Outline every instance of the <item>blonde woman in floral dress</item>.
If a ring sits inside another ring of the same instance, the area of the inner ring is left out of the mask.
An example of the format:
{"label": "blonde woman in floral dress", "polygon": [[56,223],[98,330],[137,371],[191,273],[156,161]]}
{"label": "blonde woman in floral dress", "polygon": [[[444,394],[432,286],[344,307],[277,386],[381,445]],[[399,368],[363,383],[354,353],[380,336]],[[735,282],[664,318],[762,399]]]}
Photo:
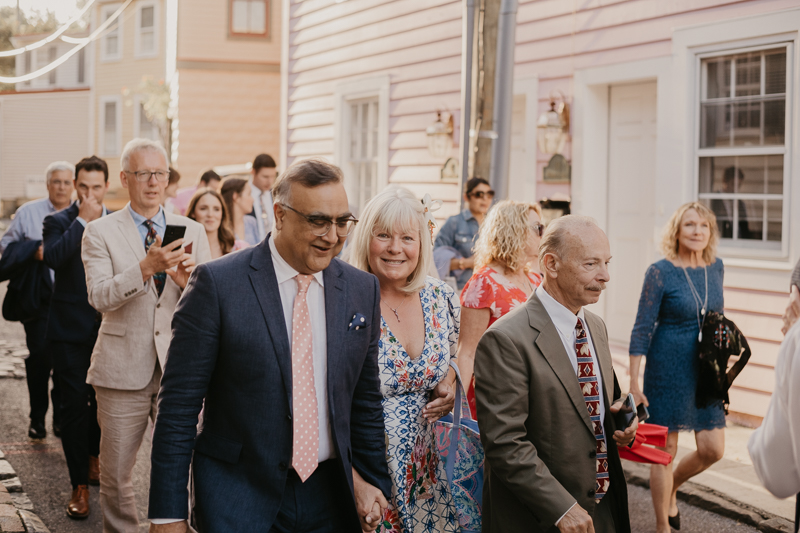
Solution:
{"label": "blonde woman in floral dress", "polygon": [[458,355],[459,366],[464,384],[469,384],[467,395],[473,418],[477,417],[475,402],[473,371],[476,348],[483,333],[497,320],[525,301],[541,283],[542,278],[535,270],[538,266],[538,249],[544,229],[541,219],[541,209],[538,204],[505,200],[495,205],[487,215],[474,247],[475,271],[461,292],[461,303],[463,311],[463,335],[459,338]]}
{"label": "blonde woman in floral dress", "polygon": [[[379,368],[387,442],[387,457],[393,482],[393,490],[389,506],[378,528],[379,532],[435,533],[459,531],[457,516],[442,460],[435,445],[434,422],[452,410],[454,402],[455,373],[449,364],[455,353],[459,327],[460,307],[453,289],[443,282],[427,275],[432,259],[432,239],[424,214],[423,204],[406,188],[390,187],[368,203],[352,238],[351,264],[376,275],[380,281],[382,318],[379,345]],[[357,502],[360,507],[371,508],[372,502]],[[362,482],[354,470],[354,484]]]}

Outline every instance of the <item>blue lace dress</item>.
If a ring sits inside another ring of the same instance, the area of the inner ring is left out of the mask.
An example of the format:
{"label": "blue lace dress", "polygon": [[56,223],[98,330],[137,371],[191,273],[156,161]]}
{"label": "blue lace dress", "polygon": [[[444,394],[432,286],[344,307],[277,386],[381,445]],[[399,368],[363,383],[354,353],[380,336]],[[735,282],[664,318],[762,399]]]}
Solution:
{"label": "blue lace dress", "polygon": [[[670,432],[684,430],[704,430],[725,427],[725,418],[722,402],[700,409],[696,407],[695,398],[699,344],[698,337],[697,307],[683,269],[674,265],[665,258],[649,266],[645,277],[636,320],[631,337],[629,354],[646,356],[643,391],[649,402],[650,422],[668,427]],[[708,269],[708,311],[723,312],[723,282],[724,270],[722,260],[718,259]],[[705,277],[703,268],[686,268],[701,299],[705,297]]]}
{"label": "blue lace dress", "polygon": [[412,360],[382,318],[379,345],[379,365],[383,408],[387,440],[387,458],[393,483],[391,501],[377,532],[420,533],[459,532],[458,521],[450,490],[435,442],[434,427],[421,416],[423,407],[430,401],[430,392],[448,375],[450,358],[455,355],[460,319],[460,308],[457,296],[451,287],[442,281],[429,277],[420,293],[425,325],[425,346],[420,356]]}

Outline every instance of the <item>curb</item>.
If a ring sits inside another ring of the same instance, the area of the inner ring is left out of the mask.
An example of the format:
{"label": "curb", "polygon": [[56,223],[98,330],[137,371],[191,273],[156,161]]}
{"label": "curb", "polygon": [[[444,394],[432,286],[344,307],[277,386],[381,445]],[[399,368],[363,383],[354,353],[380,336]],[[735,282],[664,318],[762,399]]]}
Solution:
{"label": "curb", "polygon": [[[786,519],[731,498],[724,494],[699,484],[690,481],[684,484],[678,491],[678,499],[700,508],[741,522],[756,528],[765,533],[794,533],[794,524]],[[625,461],[623,467],[627,482],[636,485],[649,489],[649,467],[643,464]]]}
{"label": "curb", "polygon": [[4,454],[0,450],[0,533],[50,533],[50,531],[33,511],[33,505],[27,495],[23,492],[21,483],[16,473],[10,463],[4,459]]}

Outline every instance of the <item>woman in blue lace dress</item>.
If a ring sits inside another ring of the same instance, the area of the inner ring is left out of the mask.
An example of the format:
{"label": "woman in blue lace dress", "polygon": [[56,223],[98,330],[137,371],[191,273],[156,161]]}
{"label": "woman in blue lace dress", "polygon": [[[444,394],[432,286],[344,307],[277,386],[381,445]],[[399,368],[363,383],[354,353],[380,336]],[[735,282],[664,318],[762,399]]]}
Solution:
{"label": "woman in blue lace dress", "polygon": [[368,203],[353,235],[350,261],[353,265],[376,275],[380,283],[382,317],[378,359],[387,445],[387,458],[393,483],[391,499],[377,531],[382,532],[433,533],[459,531],[455,507],[436,444],[433,422],[451,410],[454,403],[455,371],[449,366],[456,350],[460,313],[458,298],[446,283],[426,275],[432,260],[432,240],[421,202],[407,189],[390,187]]}
{"label": "woman in blue lace dress", "polygon": [[[707,311],[723,312],[723,263],[716,255],[718,237],[715,214],[701,204],[693,202],[681,206],[672,216],[666,227],[661,247],[665,258],[650,266],[646,274],[629,349],[631,376],[630,389],[638,404],[644,402],[649,408],[651,423],[667,426],[669,430],[666,451],[674,457],[677,449],[679,431],[694,430],[697,450],[683,458],[677,466],[652,465],[650,482],[658,533],[668,533],[671,527],[680,530],[680,516],[676,502],[677,491],[681,484],[708,468],[723,456],[725,415],[721,401],[703,408],[696,407],[695,400],[700,331]],[[638,379],[640,365],[643,355],[646,359],[643,392],[639,387]]]}

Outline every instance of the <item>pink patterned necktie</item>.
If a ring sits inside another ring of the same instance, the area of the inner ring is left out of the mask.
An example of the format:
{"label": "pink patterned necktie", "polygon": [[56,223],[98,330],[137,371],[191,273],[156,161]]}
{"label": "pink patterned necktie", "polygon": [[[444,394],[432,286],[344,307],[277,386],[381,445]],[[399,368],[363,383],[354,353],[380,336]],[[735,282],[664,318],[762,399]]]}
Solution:
{"label": "pink patterned necktie", "polygon": [[591,419],[596,441],[596,485],[595,498],[598,502],[607,492],[610,482],[608,470],[607,447],[600,412],[600,395],[599,384],[586,333],[582,321],[578,317],[576,327],[576,338],[575,347],[577,355],[579,384]]}
{"label": "pink patterned necktie", "polygon": [[298,290],[293,307],[292,330],[292,390],[293,412],[293,450],[292,465],[303,483],[314,472],[318,464],[319,436],[319,425],[317,401],[314,378],[314,369],[312,347],[312,332],[307,300],[307,291],[314,276],[299,274],[296,277]]}

